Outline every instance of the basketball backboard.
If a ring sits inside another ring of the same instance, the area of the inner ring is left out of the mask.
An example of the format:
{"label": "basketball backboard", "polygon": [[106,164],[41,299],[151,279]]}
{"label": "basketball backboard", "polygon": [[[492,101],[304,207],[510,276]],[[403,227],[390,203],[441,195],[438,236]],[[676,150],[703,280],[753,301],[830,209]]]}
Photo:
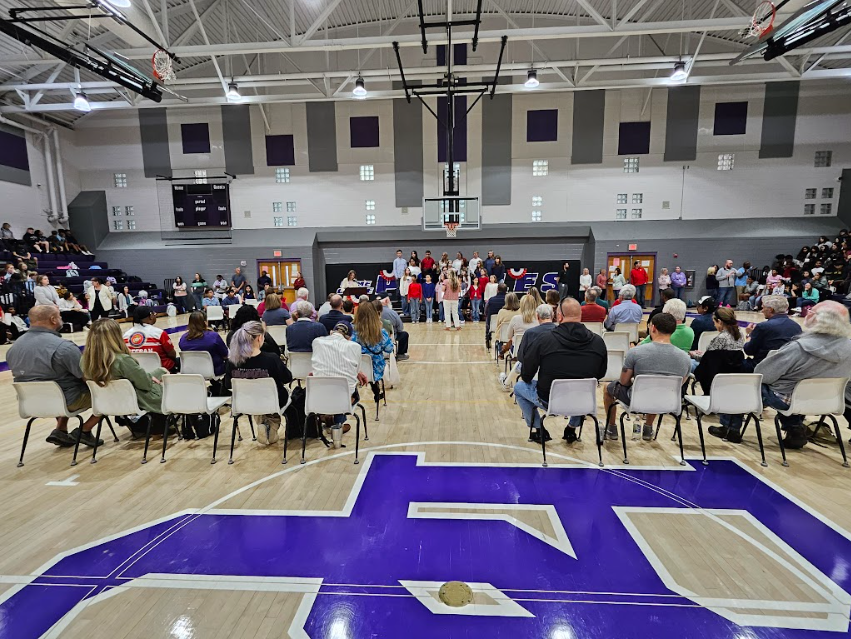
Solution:
{"label": "basketball backboard", "polygon": [[423,230],[430,231],[445,231],[445,223],[450,215],[457,215],[459,220],[459,230],[479,230],[481,226],[481,217],[478,197],[442,196],[444,197],[424,198],[423,203]]}

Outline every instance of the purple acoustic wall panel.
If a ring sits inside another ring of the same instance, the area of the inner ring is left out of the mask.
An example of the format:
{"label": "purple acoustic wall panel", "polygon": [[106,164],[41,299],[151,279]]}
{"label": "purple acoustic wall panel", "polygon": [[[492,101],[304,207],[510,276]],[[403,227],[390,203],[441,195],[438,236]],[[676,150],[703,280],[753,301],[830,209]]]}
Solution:
{"label": "purple acoustic wall panel", "polygon": [[191,124],[181,124],[182,147],[184,154],[205,154],[210,153],[210,143],[209,128],[207,123],[195,123]]}
{"label": "purple acoustic wall panel", "polygon": [[26,139],[22,131],[20,135],[9,131],[0,130],[0,165],[25,171],[29,171],[27,148]]}
{"label": "purple acoustic wall panel", "polygon": [[379,146],[379,116],[350,117],[350,144],[352,148],[367,148]]}
{"label": "purple acoustic wall panel", "polygon": [[[467,96],[455,96],[454,101],[455,118],[454,137],[454,162],[467,162],[467,117],[465,116],[467,108]],[[438,162],[447,162],[447,128],[441,123],[446,122],[448,114],[448,98],[439,97],[437,113],[440,118],[437,122]]]}
{"label": "purple acoustic wall panel", "polygon": [[[463,65],[467,65],[467,46],[465,43],[453,44],[453,59],[452,57],[453,66]],[[446,66],[446,45],[437,45],[436,50],[436,62],[438,66]]]}
{"label": "purple acoustic wall panel", "polygon": [[294,139],[293,135],[265,135],[267,166],[295,166],[294,147]]}
{"label": "purple acoustic wall panel", "polygon": [[538,142],[557,141],[558,135],[558,109],[548,109],[546,110],[533,110],[527,111],[527,142]]}
{"label": "purple acoustic wall panel", "polygon": [[748,103],[746,102],[724,102],[715,104],[714,136],[737,135],[746,134],[747,123]]}
{"label": "purple acoustic wall panel", "polygon": [[619,133],[619,138],[618,155],[641,155],[649,153],[650,141],[650,130],[651,126],[650,122],[628,122],[620,124]]}

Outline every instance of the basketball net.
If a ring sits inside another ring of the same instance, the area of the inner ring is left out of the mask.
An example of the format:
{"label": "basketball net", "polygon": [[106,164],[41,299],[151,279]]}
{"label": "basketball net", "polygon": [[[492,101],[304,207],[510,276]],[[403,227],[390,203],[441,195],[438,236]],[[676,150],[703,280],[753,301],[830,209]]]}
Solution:
{"label": "basketball net", "polygon": [[446,231],[446,238],[453,238],[457,237],[457,229],[460,224],[452,222],[448,222],[444,224]]}
{"label": "basketball net", "polygon": [[173,68],[173,60],[166,50],[158,49],[152,57],[152,64],[153,74],[157,80],[166,83],[173,81],[176,77]]}
{"label": "basketball net", "polygon": [[776,12],[775,4],[769,0],[765,0],[759,3],[753,15],[749,25],[739,33],[743,36],[761,38],[771,32],[773,28]]}

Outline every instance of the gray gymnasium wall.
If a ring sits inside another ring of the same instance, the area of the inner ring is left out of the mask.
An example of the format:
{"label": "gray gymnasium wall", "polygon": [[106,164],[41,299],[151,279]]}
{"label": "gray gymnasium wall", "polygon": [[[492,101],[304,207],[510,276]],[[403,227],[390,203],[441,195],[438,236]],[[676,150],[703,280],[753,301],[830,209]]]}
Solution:
{"label": "gray gymnasium wall", "polygon": [[335,111],[335,102],[307,102],[306,107],[307,137],[309,170],[313,172],[338,170],[336,122]]}
{"label": "gray gymnasium wall", "polygon": [[167,118],[167,108],[152,108],[150,109],[139,109],[138,114],[141,139],[141,145],[144,174],[145,178],[155,178],[159,176],[168,177],[172,176]]}
{"label": "gray gymnasium wall", "polygon": [[423,108],[419,101],[408,102],[403,99],[394,99],[393,106],[394,173],[395,177],[395,206],[400,207],[422,207],[424,193],[423,174],[423,154],[415,151],[423,146],[423,128],[422,124]]}
{"label": "gray gymnasium wall", "polygon": [[793,156],[795,145],[795,137],[800,87],[800,82],[781,82],[779,83],[767,83],[765,89],[765,98],[762,125],[762,135],[759,159],[776,158],[788,158]]}
{"label": "gray gymnasium wall", "polygon": [[226,172],[235,175],[253,175],[255,171],[253,161],[253,154],[249,105],[222,105],[221,110],[225,164]]}
{"label": "gray gymnasium wall", "polygon": [[90,248],[100,245],[109,233],[109,223],[107,215],[107,200],[105,191],[82,191],[68,205],[69,223],[77,239],[83,244]]}
{"label": "gray gymnasium wall", "polygon": [[684,86],[668,88],[665,146],[664,161],[694,161],[697,156],[697,145],[701,90],[701,86]]}
{"label": "gray gymnasium wall", "polygon": [[603,152],[606,94],[606,90],[597,90],[593,91],[581,91],[574,93],[573,130],[572,155],[571,160],[573,164],[600,164],[603,160]]}

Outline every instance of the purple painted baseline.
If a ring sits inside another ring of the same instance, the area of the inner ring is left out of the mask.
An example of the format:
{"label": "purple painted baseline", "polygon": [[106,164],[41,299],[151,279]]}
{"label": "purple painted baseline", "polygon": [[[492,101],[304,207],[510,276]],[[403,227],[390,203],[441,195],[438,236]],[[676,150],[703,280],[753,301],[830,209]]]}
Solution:
{"label": "purple painted baseline", "polygon": [[[38,638],[76,603],[133,578],[151,573],[322,578],[329,586],[322,587],[305,626],[309,637],[328,637],[344,628],[346,637],[465,638],[573,637],[592,638],[681,639],[685,636],[712,639],[826,638],[849,635],[835,632],[751,627],[745,632],[738,625],[667,590],[612,509],[617,506],[683,508],[683,499],[700,507],[746,510],[846,591],[851,588],[851,541],[731,461],[713,461],[707,468],[692,462],[692,471],[505,468],[418,466],[411,455],[376,455],[350,517],[309,517],[265,515],[185,515],[64,558],[42,576],[0,605],[0,638]],[[504,522],[407,519],[408,503],[441,502],[554,504],[577,555],[577,560]],[[438,581],[457,580],[490,583],[520,602],[535,618],[510,618],[434,615],[413,597],[358,596],[366,593],[406,595],[398,580]],[[635,480],[647,482],[677,496],[667,495]],[[606,595],[602,593],[638,593],[648,596]],[[558,594],[521,591],[568,591]],[[657,606],[629,605],[640,601]]]}

